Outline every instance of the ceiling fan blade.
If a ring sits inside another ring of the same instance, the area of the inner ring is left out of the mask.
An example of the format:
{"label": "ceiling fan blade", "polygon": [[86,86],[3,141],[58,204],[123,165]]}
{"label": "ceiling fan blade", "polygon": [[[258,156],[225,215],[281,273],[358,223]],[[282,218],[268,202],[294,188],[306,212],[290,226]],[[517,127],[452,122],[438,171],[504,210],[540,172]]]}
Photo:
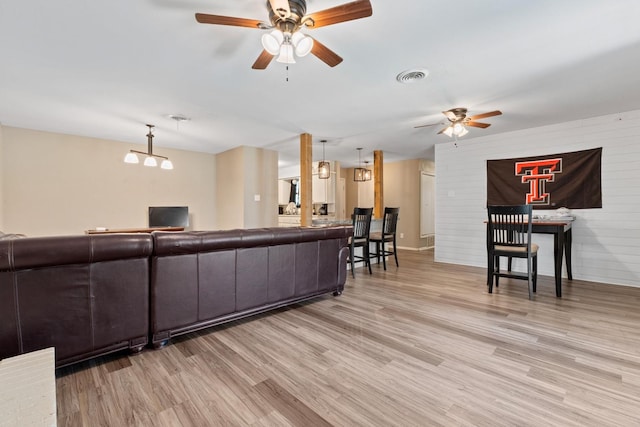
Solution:
{"label": "ceiling fan blade", "polygon": [[469,120],[474,120],[481,119],[494,116],[500,115],[503,113],[502,112],[498,110],[494,110],[496,111],[493,111],[468,117]]}
{"label": "ceiling fan blade", "polygon": [[269,0],[272,10],[279,16],[284,19],[289,18],[291,14],[290,8],[288,0]]}
{"label": "ceiling fan blade", "polygon": [[344,58],[342,58],[334,52],[321,43],[314,39],[313,47],[311,53],[317,57],[331,67],[334,67],[342,62]]}
{"label": "ceiling fan blade", "polygon": [[445,132],[448,128],[448,126],[444,128],[437,133],[437,134],[441,134]]}
{"label": "ceiling fan blade", "polygon": [[252,69],[261,70],[266,69],[274,57],[275,55],[270,54],[268,51],[264,50],[262,52],[252,66]]}
{"label": "ceiling fan blade", "polygon": [[420,128],[429,127],[437,125],[442,125],[446,123],[439,122],[437,123],[428,124],[422,125],[414,126],[414,128]]}
{"label": "ceiling fan blade", "polygon": [[486,123],[477,122],[473,121],[466,121],[463,123],[466,127],[467,126],[482,128],[486,128],[490,126],[490,124]]}
{"label": "ceiling fan blade", "polygon": [[368,17],[372,15],[372,8],[369,0],[357,0],[352,2],[310,14],[305,17],[303,21],[307,20],[305,25],[309,28],[318,28],[343,22]]}
{"label": "ceiling fan blade", "polygon": [[458,119],[458,118],[454,112],[450,110],[446,111],[441,112],[451,121],[454,121]]}
{"label": "ceiling fan blade", "polygon": [[221,25],[225,25],[243,27],[255,28],[257,29],[262,28],[266,25],[262,21],[251,19],[239,18],[226,16],[214,15],[200,13],[196,13],[195,15],[197,22],[201,23]]}

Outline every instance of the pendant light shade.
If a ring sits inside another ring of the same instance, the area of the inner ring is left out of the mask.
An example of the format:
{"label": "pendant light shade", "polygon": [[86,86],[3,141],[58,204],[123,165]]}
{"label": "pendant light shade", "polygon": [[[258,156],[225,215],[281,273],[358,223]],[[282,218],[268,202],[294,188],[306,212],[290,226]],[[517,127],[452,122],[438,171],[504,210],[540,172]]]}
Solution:
{"label": "pendant light shade", "polygon": [[370,181],[372,178],[372,172],[368,167],[368,161],[365,161],[364,181]]}
{"label": "pendant light shade", "polygon": [[139,163],[139,160],[136,154],[132,152],[128,152],[124,159],[124,163],[137,164]]}
{"label": "pendant light shade", "polygon": [[151,156],[147,156],[145,159],[144,164],[144,166],[151,167],[155,167],[157,166],[157,162],[155,158]]}
{"label": "pendant light shade", "polygon": [[330,176],[330,163],[325,161],[321,161],[318,165],[318,178],[323,179],[328,179]]}
{"label": "pendant light shade", "polygon": [[358,152],[358,167],[354,168],[354,181],[358,182],[362,182],[371,180],[372,174],[370,170],[362,167],[361,163],[360,153],[363,148],[357,148]]}
{"label": "pendant light shade", "polygon": [[325,145],[327,141],[325,140],[320,141],[322,142],[323,152],[322,161],[319,162],[318,167],[318,178],[323,179],[329,179],[330,177],[330,163],[325,160]]}

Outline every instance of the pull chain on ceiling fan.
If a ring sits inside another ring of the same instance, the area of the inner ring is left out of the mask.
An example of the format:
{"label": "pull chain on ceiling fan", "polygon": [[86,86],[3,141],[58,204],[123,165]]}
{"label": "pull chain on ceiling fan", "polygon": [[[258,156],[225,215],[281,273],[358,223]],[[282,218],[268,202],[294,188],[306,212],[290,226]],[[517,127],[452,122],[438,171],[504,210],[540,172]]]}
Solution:
{"label": "pull chain on ceiling fan", "polygon": [[269,17],[269,23],[257,20],[199,13],[195,15],[197,22],[218,25],[238,26],[266,30],[274,30],[262,36],[263,50],[253,65],[252,69],[265,69],[277,55],[276,61],[288,64],[295,63],[295,56],[303,57],[310,53],[317,57],[331,67],[338,65],[343,59],[329,48],[313,38],[301,32],[300,28],[312,29],[367,17],[372,15],[372,8],[369,0],[358,0],[306,15],[306,0],[268,0],[266,4]]}

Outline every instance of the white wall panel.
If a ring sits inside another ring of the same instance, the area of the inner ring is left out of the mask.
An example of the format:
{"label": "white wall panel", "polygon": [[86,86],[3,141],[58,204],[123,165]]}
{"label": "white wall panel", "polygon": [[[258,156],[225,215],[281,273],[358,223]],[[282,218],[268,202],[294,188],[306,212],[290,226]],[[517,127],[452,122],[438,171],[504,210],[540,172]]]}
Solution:
{"label": "white wall panel", "polygon": [[[640,165],[640,110],[519,131],[467,139],[436,145],[436,233],[438,237],[435,253],[435,261],[486,267],[485,227],[486,213],[486,160],[551,154],[603,147],[602,172],[603,209],[572,210],[577,219],[573,226],[573,279],[603,282],[640,287]],[[541,246],[539,254],[539,274],[553,276],[553,236],[536,234],[533,240]],[[472,129],[470,134],[481,135],[481,130]]]}

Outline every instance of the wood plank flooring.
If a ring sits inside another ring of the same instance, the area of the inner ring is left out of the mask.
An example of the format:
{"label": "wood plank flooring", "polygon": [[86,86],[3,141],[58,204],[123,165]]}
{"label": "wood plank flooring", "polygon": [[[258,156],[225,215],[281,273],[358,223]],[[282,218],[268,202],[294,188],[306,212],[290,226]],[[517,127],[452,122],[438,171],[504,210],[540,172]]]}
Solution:
{"label": "wood plank flooring", "polygon": [[526,281],[504,279],[492,295],[486,293],[486,269],[434,263],[432,252],[399,251],[400,268],[373,266],[373,276],[358,267],[355,280],[349,275],[344,295],[320,299],[179,338],[162,350],[148,349],[137,355],[117,354],[61,369],[57,373],[58,426],[566,426],[640,426],[640,289],[577,281],[564,281],[563,298],[555,298],[553,277],[539,276],[538,292],[533,301],[527,299]]}

